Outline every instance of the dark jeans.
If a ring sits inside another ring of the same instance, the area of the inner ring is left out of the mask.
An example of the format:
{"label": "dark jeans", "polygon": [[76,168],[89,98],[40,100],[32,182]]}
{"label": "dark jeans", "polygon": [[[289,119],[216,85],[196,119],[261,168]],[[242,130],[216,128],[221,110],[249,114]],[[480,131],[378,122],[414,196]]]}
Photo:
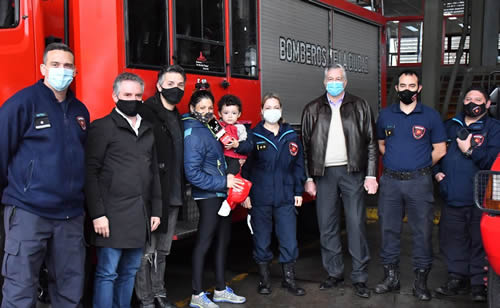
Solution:
{"label": "dark jeans", "polygon": [[285,206],[275,207],[271,205],[265,206],[254,205],[250,212],[252,228],[254,232],[253,237],[254,248],[253,253],[254,260],[259,264],[264,263],[269,263],[273,258],[273,254],[270,247],[273,228],[273,219],[274,221],[275,231],[278,239],[280,252],[279,263],[288,263],[295,262],[298,256],[298,251],[296,235],[296,210],[293,204]]}
{"label": "dark jeans", "polygon": [[142,257],[140,268],[136,275],[135,290],[137,297],[143,305],[154,304],[154,297],[166,297],[165,282],[166,256],[170,254],[170,251],[177,221],[179,210],[179,206],[170,206],[168,212],[168,228],[167,233],[153,232],[151,238],[151,242],[146,244],[144,254]]}
{"label": "dark jeans", "polygon": [[470,279],[472,285],[483,285],[483,279],[486,275],[484,268],[486,264],[485,253],[482,243],[480,228],[480,222],[482,215],[481,210],[474,206],[457,207],[445,205],[442,208],[440,223],[440,250],[443,255],[448,268],[448,272],[460,275]]}
{"label": "dark jeans", "polygon": [[433,210],[434,199],[433,192],[433,184],[431,175],[422,175],[409,180],[402,180],[396,179],[383,175],[380,180],[379,200],[378,216],[379,214],[382,236],[382,245],[380,254],[381,260],[383,265],[394,264],[399,264],[400,256],[400,238],[402,231],[402,221],[405,211],[405,206],[408,217],[408,223],[412,231],[413,257],[413,265],[414,269],[427,269],[431,268],[433,259],[432,252],[432,235],[433,219],[434,215]]}
{"label": "dark jeans", "polygon": [[94,308],[125,308],[130,307],[136,273],[139,268],[143,252],[143,248],[121,249],[97,247],[97,265],[95,277],[93,305]]}
{"label": "dark jeans", "polygon": [[193,272],[192,281],[193,294],[198,294],[203,291],[202,287],[204,263],[206,255],[215,238],[215,268],[216,290],[225,290],[226,286],[224,276],[226,256],[231,233],[231,214],[226,217],[219,216],[217,213],[223,201],[223,198],[212,198],[208,199],[196,200],[200,215],[196,240],[193,251],[192,264],[192,268]]}
{"label": "dark jeans", "polygon": [[[348,173],[346,166],[326,167],[324,176],[315,178],[317,189],[317,197],[316,202],[318,223],[320,232],[321,253],[324,268],[330,276],[339,278],[343,276],[344,268],[340,232],[341,217],[340,206],[343,204],[344,211],[346,219],[346,223],[349,251],[352,257],[352,263],[353,269],[351,276],[353,283],[360,282],[366,282],[368,278],[367,269],[368,263],[370,259],[369,247],[366,239],[366,231],[365,226],[366,214],[364,198],[364,174],[360,172],[352,173]],[[342,203],[336,201],[338,201],[339,193],[342,195]]]}
{"label": "dark jeans", "polygon": [[4,220],[6,237],[5,246],[5,254],[3,262],[2,271],[4,278],[2,308],[30,308],[35,306],[36,302],[40,269],[44,261],[48,269],[49,277],[48,289],[51,301],[53,307],[78,307],[83,293],[85,252],[83,234],[83,216],[62,220],[47,219],[13,206],[5,206]]}

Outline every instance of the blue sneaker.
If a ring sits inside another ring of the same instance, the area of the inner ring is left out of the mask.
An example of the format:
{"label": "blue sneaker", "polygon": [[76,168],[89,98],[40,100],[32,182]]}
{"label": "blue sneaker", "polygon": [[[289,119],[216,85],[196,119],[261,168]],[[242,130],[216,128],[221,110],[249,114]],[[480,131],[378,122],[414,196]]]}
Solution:
{"label": "blue sneaker", "polygon": [[229,287],[226,286],[226,290],[220,291],[215,290],[213,298],[214,303],[215,302],[223,302],[227,303],[240,304],[246,302],[246,298],[245,297],[236,295],[233,290]]}
{"label": "blue sneaker", "polygon": [[214,303],[207,297],[207,293],[203,292],[199,293],[201,294],[196,295],[192,295],[191,300],[189,306],[195,308],[219,308],[219,306]]}

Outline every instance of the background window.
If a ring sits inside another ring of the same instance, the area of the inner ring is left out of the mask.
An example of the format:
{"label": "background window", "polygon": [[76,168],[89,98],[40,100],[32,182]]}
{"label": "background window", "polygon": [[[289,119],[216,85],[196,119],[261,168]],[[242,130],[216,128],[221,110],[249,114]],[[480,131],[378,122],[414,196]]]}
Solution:
{"label": "background window", "polygon": [[127,0],[126,9],[127,25],[127,62],[129,66],[139,66],[137,67],[152,66],[156,67],[166,65],[168,58],[168,41],[166,17],[167,16],[166,1],[148,0]]}
{"label": "background window", "polygon": [[225,73],[225,62],[224,21],[223,15],[224,9],[223,0],[183,0],[175,2],[176,15],[176,62],[187,70],[192,70],[206,72]]}
{"label": "background window", "polygon": [[388,66],[397,66],[398,64],[398,39],[399,21],[390,21],[386,23],[387,46],[388,56],[388,60],[387,62]]}
{"label": "background window", "polygon": [[407,63],[421,63],[422,57],[422,46],[423,24],[422,22],[401,22],[400,25],[401,36],[400,41],[400,64]]}
{"label": "background window", "polygon": [[257,6],[255,0],[232,0],[231,5],[231,14],[232,58],[231,73],[234,75],[254,77],[258,77],[257,48]]}
{"label": "background window", "polygon": [[17,26],[19,21],[19,0],[0,0],[0,28],[12,28]]}
{"label": "background window", "polygon": [[[459,48],[459,45],[464,25],[463,22],[463,16],[446,17],[445,28],[444,53],[443,58],[443,64],[454,64],[455,62],[457,52]],[[470,37],[468,34],[466,37],[462,58],[460,60],[460,64],[468,64],[469,60],[469,43]]]}

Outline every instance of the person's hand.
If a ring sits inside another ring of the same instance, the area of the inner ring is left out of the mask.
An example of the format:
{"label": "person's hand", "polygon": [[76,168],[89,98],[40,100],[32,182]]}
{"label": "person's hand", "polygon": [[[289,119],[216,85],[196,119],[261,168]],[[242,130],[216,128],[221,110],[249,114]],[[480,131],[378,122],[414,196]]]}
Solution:
{"label": "person's hand", "polygon": [[228,174],[227,177],[227,188],[232,188],[235,190],[239,191],[243,190],[243,186],[244,184],[243,180],[240,179],[235,177],[233,174]]}
{"label": "person's hand", "polygon": [[439,172],[434,176],[436,180],[438,183],[442,181],[446,176],[443,172]]}
{"label": "person's hand", "polygon": [[378,184],[376,178],[365,178],[364,183],[364,188],[367,192],[369,194],[376,194],[376,193],[378,189]]}
{"label": "person's hand", "polygon": [[104,237],[104,238],[108,238],[110,235],[109,226],[109,222],[106,216],[102,216],[93,220],[94,231],[98,234]]}
{"label": "person's hand", "polygon": [[251,202],[250,197],[247,197],[241,205],[245,208],[247,209],[251,209],[252,207],[252,206]]}
{"label": "person's hand", "polygon": [[239,159],[239,163],[241,167],[242,166],[245,164],[246,160],[247,159]]}
{"label": "person's hand", "polygon": [[225,149],[229,149],[227,150],[234,148],[238,148],[239,144],[239,141],[237,139],[233,138],[232,137],[231,142],[229,142],[226,146],[225,144]]}
{"label": "person's hand", "polygon": [[316,183],[315,185],[314,181],[306,181],[305,186],[304,184],[305,192],[314,197],[314,195],[315,197],[317,192],[316,187]]}
{"label": "person's hand", "polygon": [[462,153],[465,153],[471,146],[471,140],[472,136],[470,133],[467,138],[464,140],[462,140],[458,138],[456,138],[457,144]]}
{"label": "person's hand", "polygon": [[302,196],[294,196],[294,203],[295,207],[301,207],[303,200]]}
{"label": "person's hand", "polygon": [[157,229],[161,222],[161,219],[159,217],[153,216],[151,218],[151,232],[155,231]]}

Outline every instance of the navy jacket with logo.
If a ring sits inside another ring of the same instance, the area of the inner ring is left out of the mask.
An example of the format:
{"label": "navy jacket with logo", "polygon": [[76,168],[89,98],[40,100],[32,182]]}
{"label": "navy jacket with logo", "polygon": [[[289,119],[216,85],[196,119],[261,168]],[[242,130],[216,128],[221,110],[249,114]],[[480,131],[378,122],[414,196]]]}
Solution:
{"label": "navy jacket with logo", "polygon": [[53,219],[64,219],[82,215],[84,210],[84,195],[83,190],[85,179],[85,163],[84,146],[87,134],[86,130],[89,125],[89,114],[87,108],[76,98],[72,92],[68,90],[66,99],[63,103],[58,102],[53,92],[40,80],[35,84],[20,91],[10,98],[0,109],[0,192],[3,188],[2,203],[19,207],[40,216]]}
{"label": "navy jacket with logo", "polygon": [[270,131],[263,127],[264,122],[260,122],[253,130],[253,139],[254,143],[253,150],[250,154],[243,168],[243,177],[251,181],[253,184],[250,194],[252,206],[289,206],[294,204],[294,196],[302,196],[305,177],[304,161],[302,145],[297,134],[289,124],[281,124],[279,132],[276,136]]}
{"label": "navy jacket with logo", "polygon": [[217,140],[208,127],[186,113],[182,118],[184,127],[184,170],[186,178],[192,185],[192,195],[195,200],[219,197],[225,197],[227,189],[226,166],[222,144]]}
{"label": "navy jacket with logo", "polygon": [[[457,116],[445,122],[446,130],[448,138],[447,145],[447,153],[434,168],[434,175],[438,172],[442,172],[446,175],[443,180],[439,183],[441,194],[449,206],[468,206],[473,205],[473,179],[477,171],[490,169],[500,150],[500,121],[491,118],[486,115],[476,122],[468,126],[465,124],[463,112]],[[459,148],[456,140],[458,131],[465,127],[470,132],[477,145],[475,146],[470,158],[466,157]]]}

